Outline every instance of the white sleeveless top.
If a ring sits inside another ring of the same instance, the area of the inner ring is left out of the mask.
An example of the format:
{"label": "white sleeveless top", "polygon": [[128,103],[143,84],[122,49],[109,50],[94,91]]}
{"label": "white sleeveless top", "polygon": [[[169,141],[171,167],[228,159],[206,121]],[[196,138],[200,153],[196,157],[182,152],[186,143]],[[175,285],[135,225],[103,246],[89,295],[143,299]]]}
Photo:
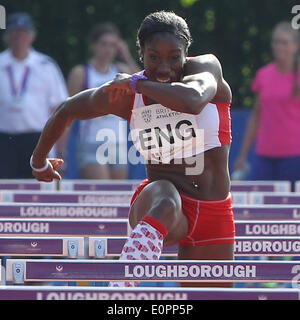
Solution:
{"label": "white sleeveless top", "polygon": [[[93,119],[80,121],[79,126],[79,137],[81,142],[86,143],[98,143],[97,140],[106,135],[111,136],[113,134],[115,138],[115,142],[123,143],[127,142],[127,122],[123,119],[115,115],[111,114],[99,117]],[[108,73],[101,73],[92,66],[87,64],[85,67],[85,80],[84,89],[95,88],[100,86],[109,81],[113,80],[119,71],[117,67],[112,64],[109,68]]]}
{"label": "white sleeveless top", "polygon": [[136,148],[144,157],[148,161],[167,163],[172,159],[185,158],[204,152],[213,148],[225,145],[231,143],[231,127],[230,104],[208,103],[199,114],[195,115],[174,111],[160,104],[146,105],[145,98],[142,94],[135,93],[130,120],[131,137]]}

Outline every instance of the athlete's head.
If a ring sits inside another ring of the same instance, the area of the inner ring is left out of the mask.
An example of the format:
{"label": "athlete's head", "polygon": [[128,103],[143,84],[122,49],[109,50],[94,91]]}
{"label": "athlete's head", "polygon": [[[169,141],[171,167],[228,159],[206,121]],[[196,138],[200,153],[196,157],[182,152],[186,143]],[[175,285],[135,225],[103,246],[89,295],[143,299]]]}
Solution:
{"label": "athlete's head", "polygon": [[152,13],[144,19],[138,31],[137,38],[137,42],[139,49],[141,60],[143,61],[147,76],[150,80],[167,82],[178,81],[181,76],[189,47],[191,44],[192,40],[189,29],[185,20],[172,12],[161,11]]}

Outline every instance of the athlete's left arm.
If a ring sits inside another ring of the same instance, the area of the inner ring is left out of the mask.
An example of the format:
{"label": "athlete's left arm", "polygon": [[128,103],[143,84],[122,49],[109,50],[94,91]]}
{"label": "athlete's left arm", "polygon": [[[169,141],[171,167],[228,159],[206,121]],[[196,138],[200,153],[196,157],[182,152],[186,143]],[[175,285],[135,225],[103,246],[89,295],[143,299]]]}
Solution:
{"label": "athlete's left arm", "polygon": [[[193,114],[199,114],[202,110],[210,101],[219,102],[223,102],[231,100],[231,98],[221,97],[224,92],[224,85],[226,85],[223,80],[221,65],[216,57],[212,55],[206,55],[193,58],[189,58],[186,63],[184,70],[184,76],[181,82],[163,83],[155,81],[141,80],[137,82],[137,91],[147,96],[158,103],[175,111]],[[105,90],[111,92],[122,89],[130,90],[129,85],[130,75],[122,74],[117,78]],[[224,101],[217,101],[221,99]]]}
{"label": "athlete's left arm", "polygon": [[218,91],[218,85],[220,76],[219,65],[217,65],[215,61],[208,62],[203,69],[203,62],[198,61],[197,57],[187,61],[184,72],[185,75],[181,81],[182,82],[163,83],[150,81],[138,81],[137,86],[138,91],[149,97],[155,101],[175,111],[183,112],[193,114],[199,114],[205,106],[208,103],[214,99]]}
{"label": "athlete's left arm", "polygon": [[192,58],[188,58],[185,69],[187,76],[183,80],[188,82],[191,77],[200,77],[207,72],[208,73],[213,76],[217,84],[217,89],[215,94],[213,98],[211,98],[208,102],[214,101],[212,102],[229,103],[232,99],[232,95],[231,90],[229,84],[224,80],[223,73],[221,64],[217,57],[212,54],[208,54]]}

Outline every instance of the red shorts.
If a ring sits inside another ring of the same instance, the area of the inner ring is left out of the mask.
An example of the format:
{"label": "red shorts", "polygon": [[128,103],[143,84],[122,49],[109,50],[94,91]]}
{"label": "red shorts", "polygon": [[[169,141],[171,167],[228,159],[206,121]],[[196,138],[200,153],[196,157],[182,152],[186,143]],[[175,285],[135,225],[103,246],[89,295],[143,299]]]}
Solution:
{"label": "red shorts", "polygon": [[[227,198],[223,200],[211,201],[198,200],[182,194],[180,194],[182,202],[182,211],[188,221],[188,235],[178,243],[179,245],[192,246],[197,246],[215,244],[234,243],[235,231],[234,217],[233,215],[231,194],[229,194]],[[144,179],[137,188],[131,200],[131,206],[132,206],[138,195],[149,182],[148,179]]]}

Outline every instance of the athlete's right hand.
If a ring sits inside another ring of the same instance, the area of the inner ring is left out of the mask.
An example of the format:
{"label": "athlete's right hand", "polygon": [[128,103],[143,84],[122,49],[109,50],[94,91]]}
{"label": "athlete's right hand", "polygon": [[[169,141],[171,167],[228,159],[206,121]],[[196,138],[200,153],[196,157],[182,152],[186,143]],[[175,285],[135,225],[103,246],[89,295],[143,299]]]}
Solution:
{"label": "athlete's right hand", "polygon": [[34,170],[31,172],[38,181],[48,182],[52,182],[54,180],[52,179],[60,180],[62,179],[61,175],[56,171],[64,162],[64,160],[59,158],[48,158],[50,164],[47,169],[41,172]]}
{"label": "athlete's right hand", "polygon": [[109,93],[109,102],[111,103],[115,102],[127,94],[133,94],[133,93],[129,85],[131,77],[133,76],[125,73],[118,73],[114,79],[103,86],[103,92],[105,93]]}

